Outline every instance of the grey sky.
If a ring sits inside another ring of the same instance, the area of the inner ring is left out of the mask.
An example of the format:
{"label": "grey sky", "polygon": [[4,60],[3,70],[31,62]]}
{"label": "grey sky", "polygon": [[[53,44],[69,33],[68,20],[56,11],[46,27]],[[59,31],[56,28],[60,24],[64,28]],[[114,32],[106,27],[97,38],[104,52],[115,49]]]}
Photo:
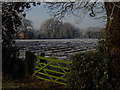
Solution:
{"label": "grey sky", "polygon": [[[45,9],[43,5],[38,5],[40,6],[36,6],[32,8],[28,13],[27,11],[27,15],[26,18],[32,21],[34,25],[35,30],[36,29],[39,29],[42,22],[48,19],[49,17],[50,19],[50,14],[46,12],[48,12],[49,11]],[[80,29],[85,29],[89,27],[105,27],[105,23],[104,23],[101,21],[97,19],[91,18],[89,15],[85,14],[87,15],[83,16],[85,18],[77,19],[77,18],[72,16],[70,17],[66,17],[64,20],[64,21],[69,22],[73,24],[77,27],[82,28]],[[79,23],[76,23],[77,22]]]}

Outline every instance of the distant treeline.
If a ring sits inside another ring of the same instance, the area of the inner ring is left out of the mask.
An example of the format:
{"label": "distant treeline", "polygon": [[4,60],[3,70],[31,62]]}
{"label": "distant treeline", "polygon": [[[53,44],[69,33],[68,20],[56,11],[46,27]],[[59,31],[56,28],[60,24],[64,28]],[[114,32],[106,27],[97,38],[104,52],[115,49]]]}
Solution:
{"label": "distant treeline", "polygon": [[[85,30],[83,30],[79,28],[75,27],[75,26],[68,22],[64,22],[57,20],[53,19],[49,19],[45,21],[44,21],[41,25],[39,30],[28,30],[24,31],[24,36],[21,37],[26,38],[28,38],[33,39],[31,38],[37,39],[35,38],[40,39],[44,39],[42,38],[46,39],[50,38],[51,39],[64,39],[79,38],[99,38],[101,34],[104,30],[104,29],[96,27],[90,27]],[[17,37],[18,39],[21,34]]]}
{"label": "distant treeline", "polygon": [[37,32],[39,33],[38,38],[51,38],[62,39],[77,38],[98,38],[101,34],[103,31],[103,29],[99,28],[95,28],[91,27],[85,30],[82,30],[76,27],[70,23],[68,22],[60,22],[59,20],[49,19],[42,23],[41,27],[40,25],[40,30]]}

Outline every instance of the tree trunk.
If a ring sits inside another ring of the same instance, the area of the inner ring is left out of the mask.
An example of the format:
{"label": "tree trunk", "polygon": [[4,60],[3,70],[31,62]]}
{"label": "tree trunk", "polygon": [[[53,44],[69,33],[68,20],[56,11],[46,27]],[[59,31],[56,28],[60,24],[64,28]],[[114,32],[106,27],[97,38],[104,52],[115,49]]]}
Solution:
{"label": "tree trunk", "polygon": [[111,69],[115,74],[120,75],[120,8],[117,6],[120,5],[120,3],[116,2],[112,3],[114,2],[106,2],[105,5],[106,13],[108,18],[107,18],[106,33],[105,32],[106,36],[106,44],[108,48],[108,52],[113,56],[110,58],[110,63]]}

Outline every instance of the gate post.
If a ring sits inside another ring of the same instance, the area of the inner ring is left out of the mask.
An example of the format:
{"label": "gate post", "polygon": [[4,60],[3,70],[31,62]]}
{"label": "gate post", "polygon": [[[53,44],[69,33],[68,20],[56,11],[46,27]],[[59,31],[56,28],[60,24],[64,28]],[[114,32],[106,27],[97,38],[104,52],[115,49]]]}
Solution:
{"label": "gate post", "polygon": [[34,62],[35,56],[33,52],[26,51],[25,62],[25,78],[29,78],[31,75],[32,77],[32,75],[34,72]]}

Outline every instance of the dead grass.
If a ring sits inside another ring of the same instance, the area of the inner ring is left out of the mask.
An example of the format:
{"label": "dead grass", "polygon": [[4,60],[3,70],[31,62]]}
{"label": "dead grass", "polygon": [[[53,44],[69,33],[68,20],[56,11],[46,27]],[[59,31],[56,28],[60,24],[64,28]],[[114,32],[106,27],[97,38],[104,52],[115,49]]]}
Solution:
{"label": "dead grass", "polygon": [[2,86],[3,89],[13,89],[18,88],[16,89],[23,88],[35,88],[33,89],[37,88],[40,88],[42,90],[47,90],[45,89],[50,90],[48,89],[53,90],[59,89],[62,88],[60,89],[65,88],[65,86],[58,84],[46,81],[42,80],[32,77],[28,78],[30,79],[21,79],[17,80],[16,78],[16,80],[12,79],[7,79],[9,78],[5,79],[7,78],[3,79]]}

